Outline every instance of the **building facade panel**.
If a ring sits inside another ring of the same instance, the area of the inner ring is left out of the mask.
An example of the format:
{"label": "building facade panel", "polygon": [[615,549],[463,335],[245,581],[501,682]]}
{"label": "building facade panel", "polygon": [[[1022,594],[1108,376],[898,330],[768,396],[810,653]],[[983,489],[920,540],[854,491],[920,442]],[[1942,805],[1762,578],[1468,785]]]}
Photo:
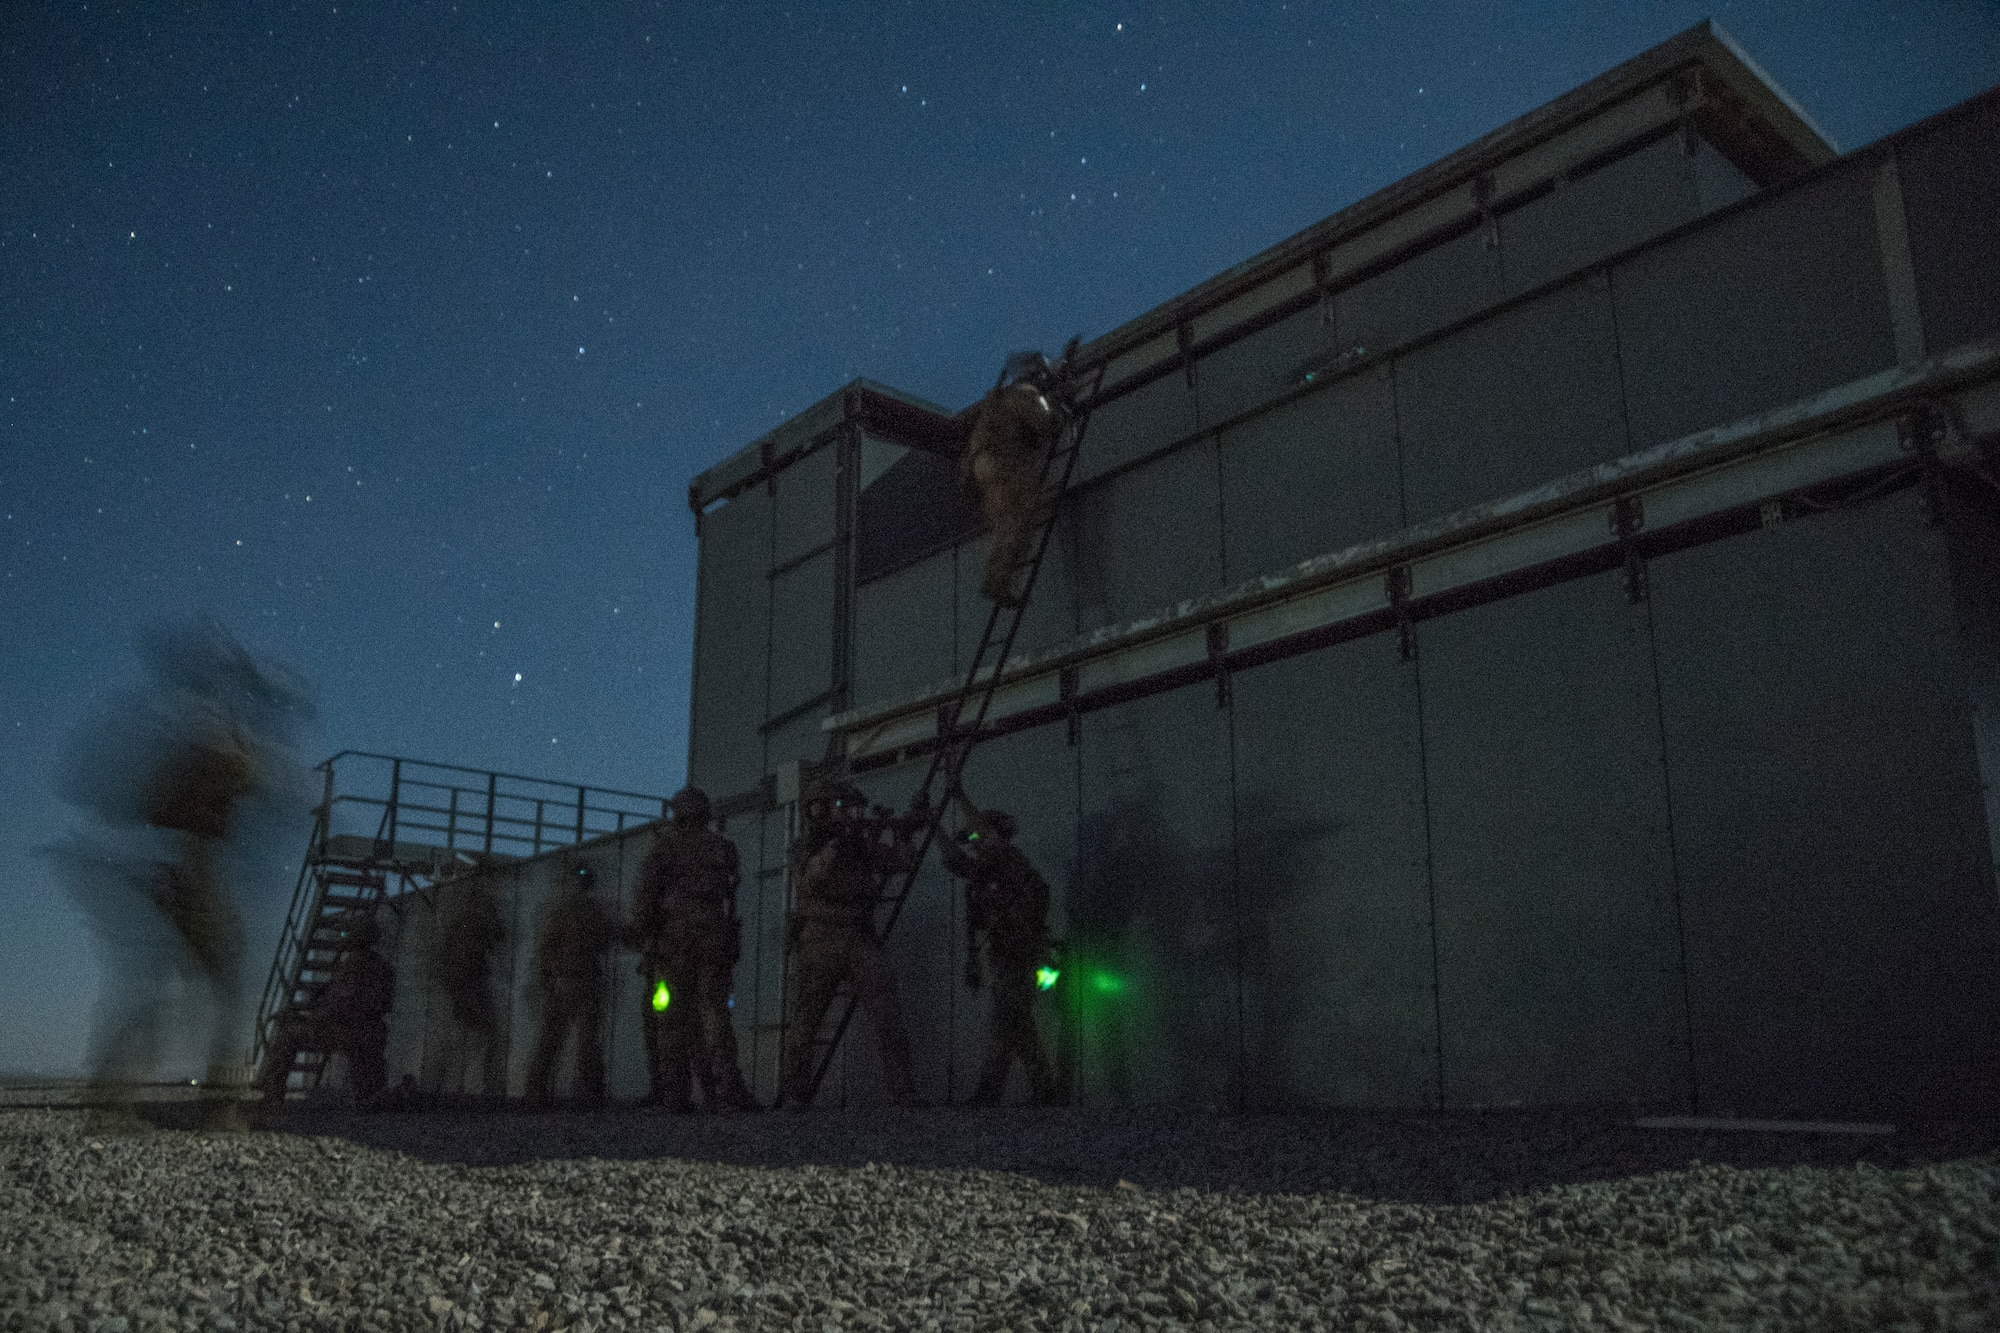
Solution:
{"label": "building facade panel", "polygon": [[1673,862],[1646,606],[1629,605],[1621,571],[1575,580],[1422,623],[1418,632],[1436,925],[1444,1102],[1450,1106],[1619,1102],[1685,1113],[1690,1099]]}
{"label": "building facade panel", "polygon": [[1172,1101],[1221,1105],[1235,1103],[1238,1048],[1232,837],[1226,713],[1217,708],[1213,686],[1194,686],[1085,715],[1082,722],[1079,882],[1067,905],[1072,945],[1080,976],[1080,1098],[1084,1103]]}
{"label": "building facade panel", "polygon": [[765,736],[765,774],[773,773],[783,764],[796,760],[811,764],[821,763],[826,757],[829,737],[820,724],[826,715],[826,709],[821,707],[812,709],[797,717],[771,728]]}
{"label": "building facade panel", "polygon": [[[1076,586],[1074,568],[1077,499],[1068,497],[1048,538],[1047,552],[1039,570],[1031,601],[1023,617],[1012,649],[1016,655],[1051,647],[1073,638],[1077,632]],[[954,675],[969,671],[972,657],[978,650],[994,605],[981,594],[990,539],[981,536],[956,548],[956,627]],[[1007,621],[1004,616],[995,633],[1004,633]],[[990,664],[999,645],[985,659]]]}
{"label": "building facade panel", "polygon": [[1221,509],[1217,454],[1214,439],[1205,437],[1078,493],[1075,502],[1075,579],[1078,632],[1137,617],[1141,614],[1216,590],[1222,584]]}
{"label": "building facade panel", "polygon": [[1335,322],[1339,344],[1343,349],[1360,348],[1369,354],[1395,348],[1473,314],[1496,302],[1504,294],[1499,248],[1491,242],[1491,233],[1483,225],[1417,254],[1403,262],[1338,293],[1335,299]]}
{"label": "building facade panel", "polygon": [[[1512,293],[1526,291],[1657,236],[1700,215],[1703,202],[1697,183],[1697,163],[1681,133],[1673,132],[1592,172],[1586,173],[1498,217],[1505,291]],[[1709,145],[1696,138],[1696,153],[1722,160]]]}
{"label": "building facade panel", "polygon": [[2000,1106],[2000,921],[1961,657],[1937,530],[1926,527],[1917,494],[1908,492],[1868,507],[1838,511],[1682,552],[1652,565],[1663,709],[1685,912],[1697,1090],[1704,1113],[1755,1115],[1806,1113],[1873,1119],[1960,1113]]}
{"label": "building facade panel", "polygon": [[768,698],[768,717],[776,718],[827,694],[832,685],[834,616],[838,570],[835,551],[826,551],[771,577],[770,684]]}
{"label": "building facade panel", "polygon": [[1926,345],[1932,355],[1979,338],[2000,336],[2000,212],[1992,204],[2000,195],[2000,92],[1987,94],[1960,111],[1945,116],[1898,145],[1895,152]]}
{"label": "building facade panel", "polygon": [[862,584],[855,592],[854,699],[863,704],[897,697],[953,675],[956,644],[956,561],[950,549],[870,583]]}
{"label": "building facade panel", "polygon": [[1393,386],[1387,364],[1344,378],[1225,430],[1220,439],[1223,581],[1230,584],[1385,534],[1402,525]]}
{"label": "building facade panel", "polygon": [[690,720],[689,778],[716,797],[726,796],[755,784],[759,757],[754,737],[765,716],[770,619],[769,583],[770,501],[762,489],[754,489],[699,518],[694,705]]}
{"label": "building facade panel", "polygon": [[1962,479],[1942,492],[1958,636],[1964,658],[1971,707],[1973,739],[1985,796],[1986,819],[1991,859],[2000,883],[2000,506],[1993,495]]}
{"label": "building facade panel", "polygon": [[781,567],[833,541],[835,533],[839,446],[829,443],[794,461],[776,475],[773,508],[772,567]]}
{"label": "building facade panel", "polygon": [[388,1026],[388,1038],[385,1053],[392,1085],[406,1073],[417,1078],[422,1087],[429,1039],[431,989],[427,970],[416,964],[435,950],[437,914],[433,895],[421,893],[407,896],[395,918],[393,944],[387,954],[397,974]]}
{"label": "building facade panel", "polygon": [[1094,409],[1088,421],[1073,480],[1080,484],[1183,439],[1199,427],[1195,391],[1184,372],[1176,369],[1146,385],[1126,393]]}
{"label": "building facade panel", "polygon": [[1616,334],[1607,281],[1595,274],[1512,307],[1400,357],[1396,363],[1395,386],[1403,465],[1405,523],[1420,523],[1469,506],[1519,492],[1566,473],[1628,454]]}
{"label": "building facade panel", "polygon": [[1375,635],[1236,673],[1231,677],[1236,789],[1237,907],[1241,918],[1246,1104],[1423,1107],[1437,1104],[1437,1032],[1416,669],[1400,658],[1395,635]]}
{"label": "building facade panel", "polygon": [[1789,190],[1768,193],[1758,202],[1622,262],[1612,275],[1632,447],[1639,449],[1790,402],[1896,364],[1896,356],[1866,163],[1850,163]]}
{"label": "building facade panel", "polygon": [[[621,944],[605,958],[605,1013],[603,1038],[606,1048],[607,1091],[615,1099],[639,1099],[649,1091],[650,1079],[641,1024],[651,999],[640,973],[640,955]],[[653,833],[633,833],[592,849],[585,859],[596,873],[596,895],[601,905],[619,922],[630,922],[643,862],[654,841]],[[533,940],[540,921],[527,917],[526,933],[521,937],[526,947],[527,970],[532,974]],[[532,1051],[533,1037],[525,1034],[515,1045]],[[531,1026],[539,1029],[539,1012]]]}
{"label": "building facade panel", "polygon": [[1705,140],[1700,140],[1694,158],[1695,178],[1699,211],[1704,215],[1737,202],[1756,192],[1759,186],[1723,154],[1716,150]]}
{"label": "building facade panel", "polygon": [[1326,362],[1341,349],[1333,319],[1333,306],[1330,297],[1202,357],[1197,368],[1203,425],[1215,425],[1262,406],[1302,384],[1307,371]]}
{"label": "building facade panel", "polygon": [[738,1035],[745,1076],[754,1094],[769,1105],[777,1097],[781,1055],[781,1029],[784,1022],[785,940],[788,901],[786,863],[789,814],[783,810],[746,814],[730,821],[728,830],[744,858],[743,881],[738,890],[738,912],[743,922],[743,955],[736,977]]}

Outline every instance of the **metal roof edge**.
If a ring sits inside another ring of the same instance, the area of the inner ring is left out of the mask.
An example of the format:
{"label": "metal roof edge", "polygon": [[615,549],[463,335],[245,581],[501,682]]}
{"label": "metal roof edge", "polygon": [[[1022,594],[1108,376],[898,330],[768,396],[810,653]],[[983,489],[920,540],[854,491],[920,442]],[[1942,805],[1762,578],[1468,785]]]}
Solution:
{"label": "metal roof edge", "polygon": [[1786,95],[1710,20],[1699,23],[1230,268],[1083,345],[1078,362],[1093,368],[1300,264],[1339,241],[1361,234],[1479,175],[1492,166],[1585,123],[1615,105],[1692,66],[1715,76],[1759,125],[1785,142],[1808,165],[1837,156],[1830,142]]}
{"label": "metal roof edge", "polygon": [[757,480],[782,470],[848,420],[860,418],[867,424],[884,427],[898,442],[938,448],[938,438],[957,438],[965,413],[955,414],[927,400],[864,377],[857,376],[695,476],[690,483],[690,505],[698,511],[714,501],[736,493]]}

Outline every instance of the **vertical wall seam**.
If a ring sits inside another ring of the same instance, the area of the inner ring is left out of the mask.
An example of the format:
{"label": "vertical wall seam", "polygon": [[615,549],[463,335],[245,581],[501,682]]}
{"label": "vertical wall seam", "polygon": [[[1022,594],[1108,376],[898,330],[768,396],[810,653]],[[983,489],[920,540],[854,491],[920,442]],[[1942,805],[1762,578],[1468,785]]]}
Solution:
{"label": "vertical wall seam", "polygon": [[1926,347],[1897,158],[1892,148],[1886,152],[1872,175],[1871,192],[1884,274],[1885,287],[1898,365],[1911,366],[1925,359]]}
{"label": "vertical wall seam", "polygon": [[[1067,963],[1072,972],[1070,985],[1072,1034],[1070,1073],[1073,1105],[1082,1105],[1084,1088],[1083,1075],[1085,1036],[1083,1022],[1083,993],[1080,962],[1075,953],[1075,915],[1073,902],[1066,905],[1067,926],[1072,946]],[[1083,764],[1083,744],[1065,748],[1072,766],[1073,820],[1072,846],[1073,858],[1070,880],[1070,891],[1072,900],[1083,889],[1083,832],[1084,804],[1082,788]]]}
{"label": "vertical wall seam", "polygon": [[[1434,846],[1429,794],[1428,749],[1421,669],[1420,645],[1409,658],[1418,723],[1419,788],[1424,828],[1424,862],[1432,978],[1435,1105],[1443,1107],[1445,1074],[1442,1032],[1441,983]],[[1407,527],[1407,510],[1404,492],[1403,442],[1400,426],[1400,400],[1395,358],[1387,362],[1390,389],[1392,430],[1395,441],[1400,518]]]}
{"label": "vertical wall seam", "polygon": [[[1244,924],[1236,728],[1234,716],[1234,690],[1225,695],[1224,722],[1227,750],[1230,805],[1230,901],[1235,999],[1235,1070],[1236,1104],[1239,1112],[1247,1108],[1249,1071],[1245,1056],[1246,1041]],[[1215,456],[1218,576],[1225,584],[1228,576],[1226,499],[1222,456],[1223,442],[1221,432],[1212,434]]]}
{"label": "vertical wall seam", "polygon": [[[762,872],[769,867],[768,828],[770,821],[767,814],[758,812],[758,843],[757,946],[754,957],[753,972],[757,995],[756,1023],[760,1036],[768,1021],[765,1011],[764,963],[769,926],[768,879]],[[767,532],[765,565],[766,593],[766,627],[764,715],[767,720],[770,714],[775,627],[775,599],[770,587],[769,576],[776,557],[776,477],[769,487],[769,503],[766,513]],[[780,1083],[782,1079],[784,1002],[781,958],[775,961],[780,969],[780,992],[778,1004]],[[764,733],[761,751],[760,778],[771,769],[771,735]],[[761,1050],[757,1055],[761,1072]]]}
{"label": "vertical wall seam", "polygon": [[1645,601],[1648,645],[1654,686],[1663,799],[1667,821],[1670,879],[1672,887],[1683,1017],[1683,1037],[1686,1055],[1690,1112],[1697,1114],[1702,1110],[1692,1023],[1692,1009],[1682,877],[1678,853],[1678,832],[1675,815],[1671,769],[1668,757],[1663,684],[1659,665],[1658,638],[1653,602],[1650,597]]}
{"label": "vertical wall seam", "polygon": [[691,649],[692,657],[687,729],[687,749],[685,765],[685,782],[692,784],[694,771],[697,704],[701,697],[702,664],[701,643],[701,617],[702,513],[697,509],[693,515],[697,548],[697,564],[695,588],[695,610]]}
{"label": "vertical wall seam", "polygon": [[[1683,885],[1678,853],[1678,831],[1674,809],[1671,767],[1669,763],[1663,680],[1660,667],[1658,635],[1653,599],[1649,594],[1645,599],[1648,655],[1655,697],[1655,720],[1659,750],[1663,800],[1666,812],[1669,858],[1682,1006],[1683,1038],[1687,1070],[1688,1101],[1691,1112],[1699,1113],[1701,1106],[1692,1019],[1691,984],[1689,973]],[[1607,306],[1610,317],[1619,400],[1628,451],[1633,447],[1628,387],[1625,378],[1614,269],[1607,265],[1603,270]]]}

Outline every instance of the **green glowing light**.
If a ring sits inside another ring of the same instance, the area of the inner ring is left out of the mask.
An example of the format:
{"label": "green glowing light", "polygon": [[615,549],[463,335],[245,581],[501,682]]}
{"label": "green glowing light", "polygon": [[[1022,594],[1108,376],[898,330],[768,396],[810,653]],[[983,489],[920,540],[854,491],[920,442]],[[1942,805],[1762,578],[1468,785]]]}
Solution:
{"label": "green glowing light", "polygon": [[966,839],[969,842],[978,841],[980,834],[976,831],[967,832]]}
{"label": "green glowing light", "polygon": [[1051,989],[1061,975],[1059,969],[1044,966],[1037,969],[1036,974],[1037,989],[1043,991]]}
{"label": "green glowing light", "polygon": [[664,1012],[669,1006],[671,997],[668,985],[662,980],[657,983],[651,999],[652,1008],[657,1012]]}
{"label": "green glowing light", "polygon": [[1125,986],[1125,982],[1122,978],[1103,972],[1097,972],[1091,979],[1092,988],[1102,994],[1116,994],[1122,992]]}

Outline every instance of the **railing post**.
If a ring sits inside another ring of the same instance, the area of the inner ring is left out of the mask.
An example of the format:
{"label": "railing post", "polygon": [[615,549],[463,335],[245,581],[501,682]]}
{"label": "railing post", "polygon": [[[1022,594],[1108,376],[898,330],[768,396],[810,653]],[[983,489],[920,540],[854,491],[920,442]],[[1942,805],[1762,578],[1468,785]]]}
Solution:
{"label": "railing post", "polygon": [[579,786],[578,791],[576,831],[576,844],[580,846],[585,840],[585,822],[587,787]]}
{"label": "railing post", "polygon": [[484,846],[484,853],[491,854],[493,846],[497,774],[489,771],[486,798],[486,812]]}
{"label": "railing post", "polygon": [[543,834],[544,820],[545,798],[537,798],[533,844],[533,853],[538,855]]}
{"label": "railing post", "polygon": [[455,850],[455,827],[460,793],[460,789],[454,785],[451,789],[449,805],[447,832],[447,850]]}
{"label": "railing post", "polygon": [[397,837],[397,827],[398,805],[400,790],[400,772],[402,760],[399,758],[392,760],[392,777],[387,818],[387,830],[388,856],[394,860]]}

